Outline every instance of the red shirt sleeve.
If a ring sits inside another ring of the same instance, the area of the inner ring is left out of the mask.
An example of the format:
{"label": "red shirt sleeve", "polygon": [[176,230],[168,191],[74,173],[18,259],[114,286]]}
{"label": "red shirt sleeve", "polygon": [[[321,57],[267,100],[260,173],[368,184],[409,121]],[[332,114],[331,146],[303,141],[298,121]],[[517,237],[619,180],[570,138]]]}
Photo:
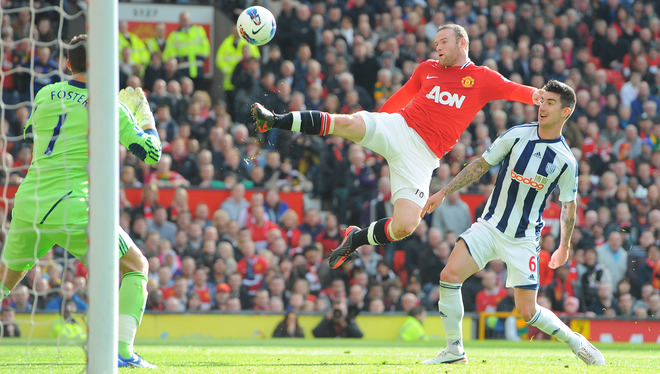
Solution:
{"label": "red shirt sleeve", "polygon": [[486,91],[490,95],[496,96],[489,98],[488,101],[499,99],[505,99],[509,101],[516,101],[528,104],[533,105],[532,96],[537,89],[533,87],[519,84],[504,77],[498,72],[492,70],[486,67],[484,67],[486,74],[488,77],[488,84],[491,89]]}
{"label": "red shirt sleeve", "polygon": [[530,105],[534,105],[532,98],[533,93],[537,90],[536,88],[524,85],[519,84],[514,82],[510,82],[511,84],[510,90],[510,94],[507,100],[512,101],[516,101],[525,103]]}
{"label": "red shirt sleeve", "polygon": [[418,73],[419,67],[413,72],[413,74],[410,79],[385,102],[380,109],[379,112],[384,113],[396,113],[407,106],[413,99],[419,91],[421,84]]}

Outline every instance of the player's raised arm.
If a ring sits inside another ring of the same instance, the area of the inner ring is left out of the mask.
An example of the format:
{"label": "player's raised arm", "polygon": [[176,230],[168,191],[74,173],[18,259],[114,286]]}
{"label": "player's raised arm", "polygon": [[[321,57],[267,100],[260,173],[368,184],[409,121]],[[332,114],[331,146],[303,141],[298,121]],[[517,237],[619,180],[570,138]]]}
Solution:
{"label": "player's raised arm", "polygon": [[472,183],[480,178],[492,167],[483,157],[479,157],[460,172],[447,186],[431,196],[426,203],[423,209],[422,209],[420,217],[423,218],[425,214],[433,212],[444,200],[445,196],[459,190],[465,186]]}
{"label": "player's raised arm", "polygon": [[492,89],[492,92],[499,92],[495,95],[501,98],[510,101],[516,101],[532,105],[540,105],[540,100],[545,90],[521,84],[512,81],[503,76],[499,73],[488,68],[486,68],[486,77],[488,75],[489,85]]}
{"label": "player's raised arm", "polygon": [[137,157],[148,164],[156,164],[160,159],[162,151],[160,139],[156,129],[153,114],[150,109],[146,98],[141,88],[135,90],[131,89],[122,89],[119,94],[120,108],[120,141],[125,146]]}

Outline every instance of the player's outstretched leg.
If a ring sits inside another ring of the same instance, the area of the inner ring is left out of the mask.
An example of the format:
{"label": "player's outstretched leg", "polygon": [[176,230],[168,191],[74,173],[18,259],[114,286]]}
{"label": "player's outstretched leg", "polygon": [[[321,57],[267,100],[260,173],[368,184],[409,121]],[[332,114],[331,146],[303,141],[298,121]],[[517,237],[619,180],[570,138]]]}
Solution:
{"label": "player's outstretched leg", "polygon": [[603,354],[592,344],[583,336],[575,331],[575,334],[578,338],[578,343],[580,343],[570,347],[578,358],[579,358],[588,365],[596,365],[601,366],[605,365],[605,360]]}
{"label": "player's outstretched leg", "polygon": [[329,258],[329,265],[331,269],[335,269],[342,265],[344,262],[352,257],[357,255],[356,249],[358,248],[352,245],[354,234],[361,229],[356,226],[349,226],[346,230],[345,236],[339,247],[332,251]]}
{"label": "player's outstretched leg", "polygon": [[318,111],[296,111],[284,114],[274,114],[259,103],[253,103],[251,110],[252,116],[255,121],[258,131],[263,133],[275,128],[312,135],[317,135],[321,136],[326,135],[333,134],[335,120],[329,113]]}
{"label": "player's outstretched leg", "polygon": [[550,310],[536,304],[536,290],[532,290],[516,288],[515,293],[516,308],[527,323],[536,327],[547,334],[554,337],[558,340],[566,343],[578,357],[588,365],[605,365],[605,359],[601,352],[579,333],[574,332]]}
{"label": "player's outstretched leg", "polygon": [[336,269],[346,261],[357,257],[356,251],[360,246],[368,244],[374,245],[378,245],[390,243],[399,239],[394,237],[391,231],[392,217],[386,217],[372,223],[364,229],[354,226],[349,226],[346,230],[346,234],[344,239],[340,245],[331,254],[329,258],[329,264],[332,269]]}

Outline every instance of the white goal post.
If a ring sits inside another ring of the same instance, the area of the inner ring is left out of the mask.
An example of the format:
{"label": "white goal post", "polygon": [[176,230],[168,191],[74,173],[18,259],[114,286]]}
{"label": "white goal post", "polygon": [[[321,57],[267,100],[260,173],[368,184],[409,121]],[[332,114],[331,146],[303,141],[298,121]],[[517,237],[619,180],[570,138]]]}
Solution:
{"label": "white goal post", "polygon": [[87,44],[89,107],[89,150],[90,154],[88,167],[90,180],[89,223],[88,227],[89,239],[88,263],[90,270],[89,274],[88,291],[90,301],[88,313],[88,373],[116,373],[118,352],[118,287],[119,281],[118,224],[119,190],[118,113],[117,94],[119,90],[118,43],[118,2],[111,0],[107,1],[89,0],[87,17],[88,40]]}

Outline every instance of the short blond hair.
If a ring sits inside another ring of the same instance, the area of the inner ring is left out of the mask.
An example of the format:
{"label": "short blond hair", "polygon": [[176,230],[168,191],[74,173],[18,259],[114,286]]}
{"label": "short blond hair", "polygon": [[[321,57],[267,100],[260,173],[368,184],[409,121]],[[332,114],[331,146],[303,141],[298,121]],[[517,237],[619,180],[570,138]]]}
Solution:
{"label": "short blond hair", "polygon": [[469,38],[466,29],[458,24],[457,24],[450,23],[439,26],[438,31],[438,32],[443,30],[446,29],[450,29],[454,31],[454,34],[458,43],[462,37],[466,40],[466,48],[470,49],[469,48]]}

